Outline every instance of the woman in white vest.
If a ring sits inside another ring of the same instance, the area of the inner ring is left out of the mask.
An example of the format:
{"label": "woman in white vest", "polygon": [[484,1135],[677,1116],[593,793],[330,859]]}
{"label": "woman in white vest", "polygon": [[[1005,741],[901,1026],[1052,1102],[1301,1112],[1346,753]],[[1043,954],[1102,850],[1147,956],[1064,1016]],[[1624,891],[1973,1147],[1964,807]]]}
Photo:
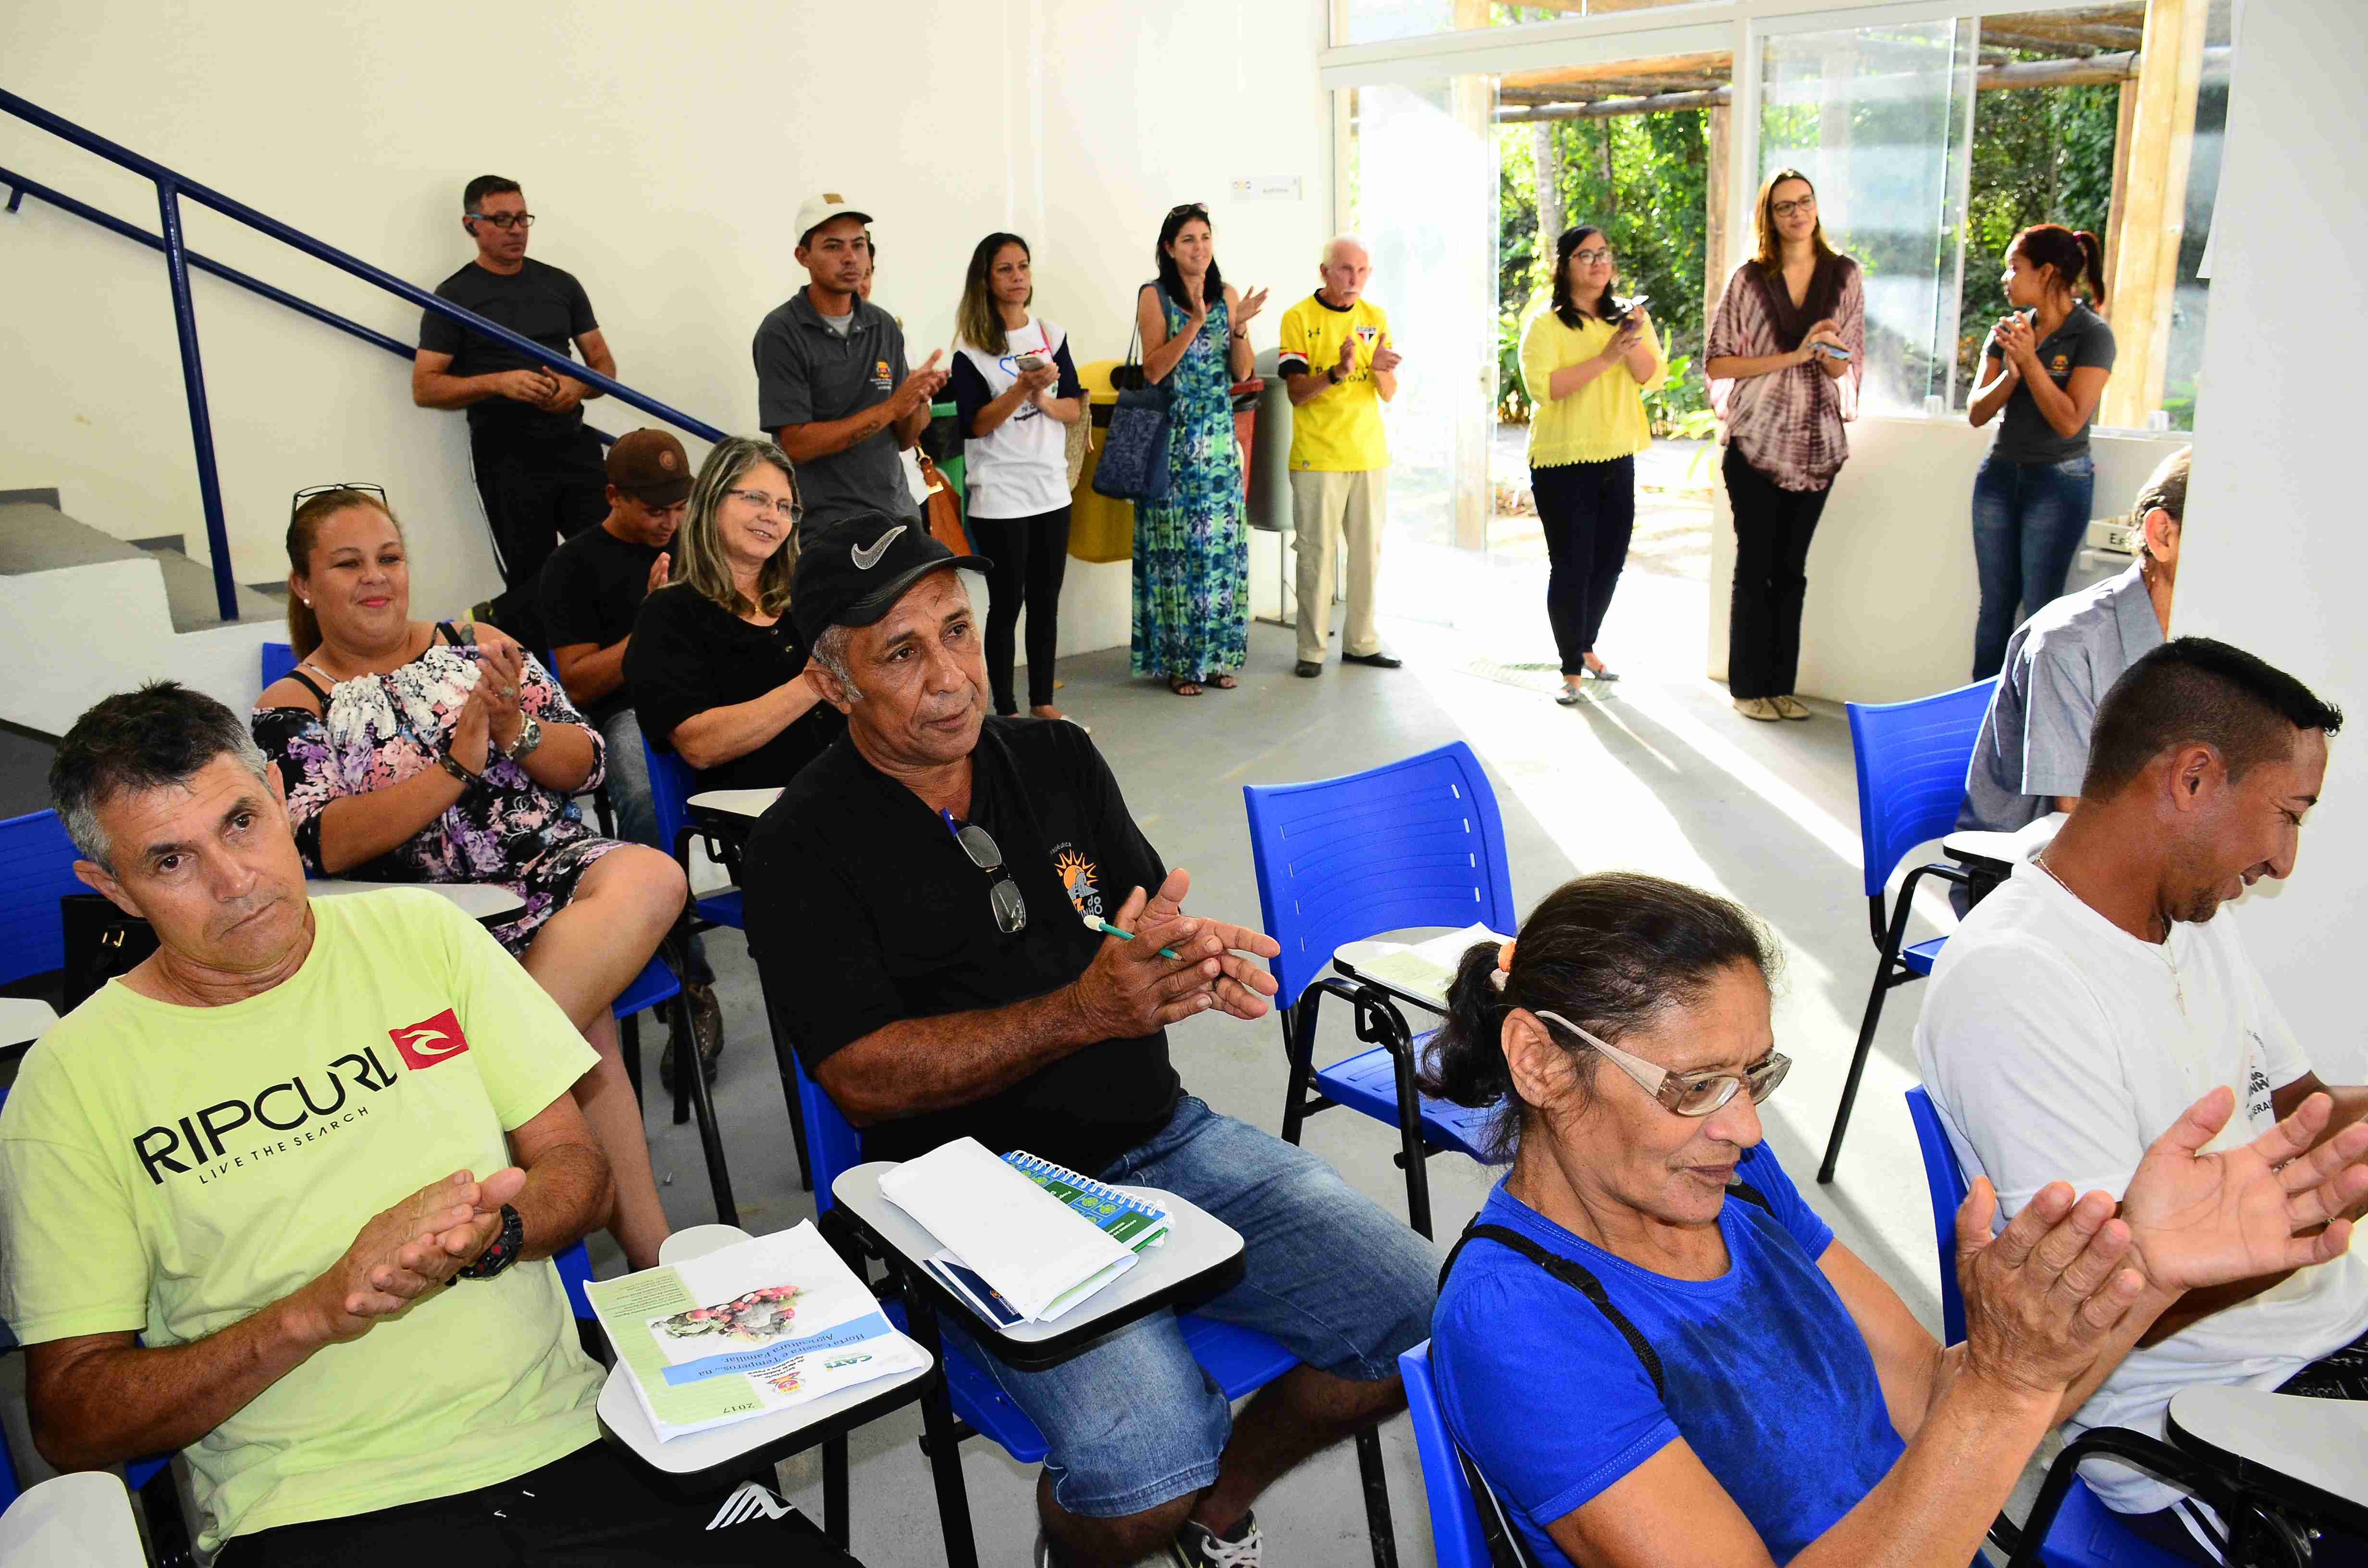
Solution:
{"label": "woman in white vest", "polygon": [[957,340],[950,383],[964,448],[967,517],[977,549],[996,563],[987,574],[989,599],[985,651],[996,711],[1016,716],[1014,665],[1017,623],[1025,606],[1030,712],[1040,719],[1064,718],[1053,702],[1058,602],[1065,569],[1070,512],[1065,427],[1084,415],[1084,398],[1062,329],[1030,313],[1033,291],[1029,245],[1017,234],[997,232],[982,239],[972,255],[957,314]]}

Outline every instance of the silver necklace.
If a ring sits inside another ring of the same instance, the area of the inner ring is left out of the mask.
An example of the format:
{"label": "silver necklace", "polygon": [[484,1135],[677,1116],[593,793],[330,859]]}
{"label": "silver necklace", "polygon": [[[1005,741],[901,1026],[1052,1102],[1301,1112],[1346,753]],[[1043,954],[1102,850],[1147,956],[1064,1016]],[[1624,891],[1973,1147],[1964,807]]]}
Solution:
{"label": "silver necklace", "polygon": [[[2187,1015],[2181,974],[2177,962],[2170,949],[2167,932],[2165,940],[2157,944],[2146,944],[2164,962],[2173,984],[2175,1002],[2183,1017]],[[2048,865],[2045,851],[2032,857],[2032,862],[2069,896],[2085,904],[2085,901]]]}

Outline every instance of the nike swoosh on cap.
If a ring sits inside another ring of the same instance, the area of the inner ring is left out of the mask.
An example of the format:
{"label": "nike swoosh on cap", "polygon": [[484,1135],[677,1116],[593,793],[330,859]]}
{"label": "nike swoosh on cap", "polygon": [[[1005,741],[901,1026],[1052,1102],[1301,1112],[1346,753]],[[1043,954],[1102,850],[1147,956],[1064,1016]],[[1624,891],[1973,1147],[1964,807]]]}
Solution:
{"label": "nike swoosh on cap", "polygon": [[889,546],[909,525],[896,525],[869,547],[853,547],[850,553],[858,570],[870,570],[876,566]]}

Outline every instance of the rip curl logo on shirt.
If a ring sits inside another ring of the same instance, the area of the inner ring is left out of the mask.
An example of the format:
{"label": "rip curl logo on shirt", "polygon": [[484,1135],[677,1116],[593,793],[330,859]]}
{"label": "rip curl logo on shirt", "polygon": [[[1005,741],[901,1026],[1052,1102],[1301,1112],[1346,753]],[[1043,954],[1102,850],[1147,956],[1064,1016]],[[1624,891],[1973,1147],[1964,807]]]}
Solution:
{"label": "rip curl logo on shirt", "polygon": [[424,1070],[470,1049],[453,1011],[449,1008],[419,1023],[388,1031],[406,1065],[414,1071]]}
{"label": "rip curl logo on shirt", "polygon": [[1054,868],[1076,912],[1083,915],[1097,919],[1104,918],[1104,902],[1098,878],[1098,866],[1078,848],[1064,843],[1053,852]]}
{"label": "rip curl logo on shirt", "polygon": [[[153,1185],[163,1186],[167,1176],[195,1175],[199,1187],[265,1165],[272,1157],[297,1153],[342,1130],[357,1126],[372,1112],[369,1099],[401,1082],[372,1048],[335,1057],[323,1066],[264,1086],[250,1096],[225,1099],[171,1117],[131,1139],[132,1151]],[[249,1127],[257,1128],[233,1142],[231,1135]]]}

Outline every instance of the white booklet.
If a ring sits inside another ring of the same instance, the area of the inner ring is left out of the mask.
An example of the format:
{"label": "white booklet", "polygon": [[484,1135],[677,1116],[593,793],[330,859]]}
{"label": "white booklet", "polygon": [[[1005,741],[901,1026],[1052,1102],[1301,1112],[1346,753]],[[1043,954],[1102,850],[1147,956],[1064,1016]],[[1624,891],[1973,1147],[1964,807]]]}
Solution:
{"label": "white booklet", "polygon": [[1384,955],[1359,965],[1360,974],[1414,994],[1444,998],[1464,951],[1476,943],[1486,942],[1501,946],[1508,938],[1479,923],[1417,944],[1376,944],[1385,949]]}
{"label": "white booklet", "polygon": [[977,1276],[1020,1321],[1050,1321],[1134,1266],[1136,1254],[971,1137],[951,1142],[883,1175],[880,1190],[938,1240],[952,1257]]}
{"label": "white booklet", "polygon": [[927,1353],[888,1322],[870,1291],[807,1221],[789,1230],[740,1243],[695,1258],[590,1284],[588,1297],[660,1440],[717,1426],[816,1399],[865,1381],[926,1367]]}

